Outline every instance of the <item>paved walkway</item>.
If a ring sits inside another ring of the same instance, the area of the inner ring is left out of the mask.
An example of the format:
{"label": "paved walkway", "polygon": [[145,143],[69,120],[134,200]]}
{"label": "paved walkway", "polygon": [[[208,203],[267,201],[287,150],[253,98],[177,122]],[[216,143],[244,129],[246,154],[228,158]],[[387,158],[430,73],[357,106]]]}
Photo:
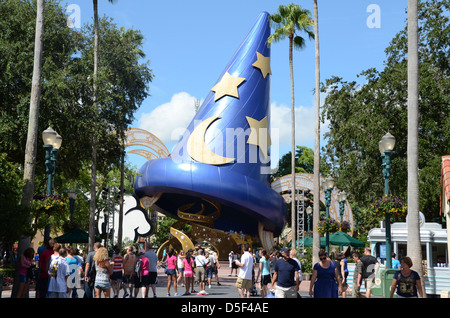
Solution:
{"label": "paved walkway", "polygon": [[[221,261],[221,267],[219,270],[219,280],[222,285],[218,286],[215,278],[212,279],[212,283],[210,289],[207,285],[206,291],[209,295],[201,295],[179,296],[183,298],[197,298],[201,297],[210,298],[241,298],[234,284],[235,284],[237,278],[234,273],[230,277],[230,269],[227,261]],[[165,274],[163,269],[158,269],[158,283],[156,289],[157,298],[167,298],[167,275]],[[309,281],[302,281],[300,288],[300,293],[302,297],[309,298],[308,292],[309,288]],[[4,287],[2,294],[2,298],[11,298],[11,292],[10,288]],[[252,298],[261,298],[259,282],[256,286],[257,294],[250,297]],[[184,286],[178,286],[177,291],[182,295],[186,291]],[[30,289],[30,298],[35,298],[34,284]],[[83,288],[77,290],[79,297],[83,297],[84,293]],[[170,289],[170,297],[174,297],[173,284]],[[119,298],[123,298],[123,290],[121,290],[119,294]],[[199,287],[195,283],[194,289],[199,292]],[[149,297],[153,296],[151,289],[149,292]],[[141,297],[140,292],[137,297]]]}

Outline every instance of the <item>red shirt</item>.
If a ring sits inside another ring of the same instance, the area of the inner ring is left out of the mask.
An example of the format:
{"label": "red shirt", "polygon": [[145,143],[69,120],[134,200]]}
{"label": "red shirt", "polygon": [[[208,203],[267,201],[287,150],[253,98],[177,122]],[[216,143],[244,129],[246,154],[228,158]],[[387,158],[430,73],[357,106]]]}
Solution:
{"label": "red shirt", "polygon": [[48,248],[42,252],[39,258],[39,277],[42,278],[50,278],[50,276],[48,273],[48,271],[49,261],[54,252],[53,249],[48,249]]}

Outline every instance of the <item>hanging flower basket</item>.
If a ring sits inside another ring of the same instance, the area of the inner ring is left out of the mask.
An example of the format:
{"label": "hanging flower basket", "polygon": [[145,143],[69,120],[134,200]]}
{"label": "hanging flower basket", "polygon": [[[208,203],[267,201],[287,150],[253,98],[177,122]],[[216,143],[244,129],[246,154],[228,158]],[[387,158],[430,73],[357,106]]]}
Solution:
{"label": "hanging flower basket", "polygon": [[339,223],[334,219],[326,219],[318,222],[318,226],[317,228],[319,233],[322,234],[326,233],[327,231],[330,233],[336,232],[339,231],[340,227]]}
{"label": "hanging flower basket", "polygon": [[341,231],[345,233],[347,233],[351,231],[351,227],[350,223],[346,221],[343,221],[339,223],[340,228],[340,232]]}
{"label": "hanging flower basket", "polygon": [[396,196],[389,195],[391,196],[384,195],[384,196],[379,198],[371,203],[370,207],[376,214],[380,215],[401,216],[405,216],[407,212],[407,206],[404,201]]}
{"label": "hanging flower basket", "polygon": [[35,196],[33,201],[33,205],[36,210],[40,210],[44,212],[62,212],[66,210],[67,204],[67,199],[63,198],[62,196],[58,194],[50,195],[45,195],[39,194]]}

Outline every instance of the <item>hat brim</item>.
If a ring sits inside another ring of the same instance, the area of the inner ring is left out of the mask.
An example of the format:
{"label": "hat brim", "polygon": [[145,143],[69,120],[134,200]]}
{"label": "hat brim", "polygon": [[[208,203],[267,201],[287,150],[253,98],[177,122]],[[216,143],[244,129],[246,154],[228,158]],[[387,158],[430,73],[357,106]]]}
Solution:
{"label": "hat brim", "polygon": [[214,223],[214,227],[226,231],[241,231],[247,234],[258,234],[258,221],[263,224],[265,230],[273,232],[275,236],[280,234],[285,223],[285,218],[287,214],[287,207],[282,197],[275,191],[264,184],[245,175],[211,165],[196,162],[176,163],[170,158],[164,158],[147,161],[141,168],[135,183],[135,192],[139,197],[150,196],[160,193],[161,197],[155,204],[153,208],[170,216],[177,218],[177,211],[181,206],[204,199],[213,201],[221,204],[222,209],[220,218]]}

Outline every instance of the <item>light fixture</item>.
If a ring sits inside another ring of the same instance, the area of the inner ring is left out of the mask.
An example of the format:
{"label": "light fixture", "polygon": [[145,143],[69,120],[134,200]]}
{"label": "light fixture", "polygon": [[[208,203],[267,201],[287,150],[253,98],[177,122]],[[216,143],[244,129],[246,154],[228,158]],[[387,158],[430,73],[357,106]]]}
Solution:
{"label": "light fixture", "polygon": [[58,149],[59,150],[61,146],[62,142],[62,138],[57,132],[56,135],[55,139],[53,143],[53,147],[54,149]]}
{"label": "light fixture", "polygon": [[306,209],[306,212],[309,216],[312,212],[312,207],[310,206],[309,205]]}
{"label": "light fixture", "polygon": [[42,132],[42,136],[44,144],[45,145],[52,145],[56,142],[55,141],[57,134],[51,127],[48,127],[47,129]]}
{"label": "light fixture", "polygon": [[334,184],[334,179],[330,176],[326,179],[325,183],[326,181],[325,188],[328,189],[333,189],[335,182]]}
{"label": "light fixture", "polygon": [[380,145],[379,146],[381,152],[381,147],[382,147],[384,151],[392,151],[394,149],[395,143],[396,142],[395,137],[388,132],[388,133],[383,136],[380,142],[382,144]]}
{"label": "light fixture", "polygon": [[338,195],[338,201],[345,201],[347,199],[347,195],[345,191],[341,191]]}
{"label": "light fixture", "polygon": [[69,189],[68,195],[70,199],[74,199],[75,200],[77,196],[76,191],[72,189],[70,191]]}

